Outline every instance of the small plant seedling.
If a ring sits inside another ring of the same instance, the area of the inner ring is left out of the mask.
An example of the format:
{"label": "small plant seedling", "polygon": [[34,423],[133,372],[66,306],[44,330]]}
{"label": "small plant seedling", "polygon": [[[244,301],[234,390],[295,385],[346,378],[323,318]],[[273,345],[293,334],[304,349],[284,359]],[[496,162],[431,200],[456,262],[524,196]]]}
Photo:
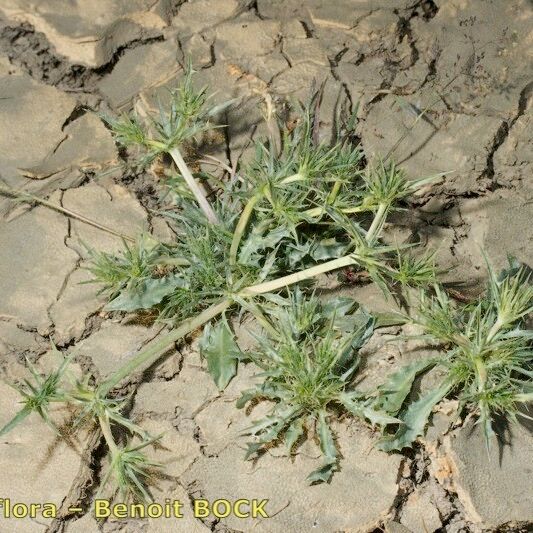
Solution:
{"label": "small plant seedling", "polygon": [[217,301],[247,284],[251,283],[260,276],[260,269],[252,266],[236,265],[230,269],[228,259],[232,236],[231,229],[235,221],[235,215],[219,203],[215,207],[220,224],[209,224],[192,203],[183,201],[181,213],[173,215],[176,223],[176,240],[171,244],[162,244],[142,235],[133,246],[125,245],[123,251],[118,254],[91,252],[92,259],[88,269],[93,276],[92,282],[101,283],[110,300],[105,309],[111,311],[135,311],[152,309],[157,311],[159,320],[168,322],[170,326],[192,317],[206,308],[209,304]]}
{"label": "small plant seedling", "polygon": [[339,454],[329,421],[343,411],[379,424],[399,422],[398,420],[372,408],[372,400],[357,391],[352,384],[360,362],[359,350],[373,333],[375,320],[350,298],[337,298],[323,304],[316,296],[306,297],[301,290],[295,289],[284,302],[264,306],[264,315],[271,325],[263,335],[257,336],[258,349],[250,353],[249,357],[263,372],[258,376],[263,380],[255,388],[243,392],[236,406],[242,408],[249,402],[257,400],[267,400],[274,403],[270,413],[262,419],[255,422],[245,433],[256,439],[248,445],[247,458],[259,452],[274,443],[284,441],[289,455],[305,434],[314,434],[319,441],[324,460],[323,465],[308,476],[310,483],[328,482],[338,468]]}
{"label": "small plant seedling", "polygon": [[[92,260],[87,269],[103,286],[102,291],[106,291],[111,300],[122,294],[154,295],[162,289],[156,285],[158,278],[153,276],[162,264],[162,257],[164,257],[164,247],[157,242],[146,236],[142,236],[131,245],[123,241],[123,250],[118,255],[104,252],[100,252],[87,248]],[[138,309],[142,309],[146,302],[137,302]],[[157,301],[147,306],[154,305]]]}
{"label": "small plant seedling", "polygon": [[[37,413],[54,431],[58,431],[50,415],[50,408],[52,404],[65,401],[66,394],[61,387],[61,382],[68,367],[69,359],[65,358],[56,370],[45,377],[41,375],[30,361],[26,359],[27,365],[33,380],[25,379],[22,385],[11,385],[21,394],[23,407],[0,431],[0,436],[4,435],[20,423],[28,416],[33,413]],[[60,354],[53,344],[51,347],[56,354]]]}
{"label": "small plant seedling", "polygon": [[[380,389],[376,405],[402,421],[396,432],[383,437],[379,446],[384,450],[400,450],[411,445],[418,436],[422,435],[434,407],[444,398],[453,397],[459,399],[458,414],[465,411],[476,416],[482,427],[488,448],[494,435],[493,424],[495,417],[505,417],[515,419],[517,415],[528,417],[518,409],[519,405],[533,400],[532,380],[533,374],[533,351],[531,347],[533,332],[527,328],[525,319],[533,310],[533,290],[529,273],[513,259],[509,268],[497,276],[489,266],[489,285],[485,295],[474,303],[456,307],[439,286],[435,286],[433,296],[422,291],[416,318],[408,319],[422,329],[422,338],[443,348],[442,355],[411,363],[392,375]],[[445,376],[439,384],[415,400],[409,395],[417,375],[438,366],[445,371]]]}

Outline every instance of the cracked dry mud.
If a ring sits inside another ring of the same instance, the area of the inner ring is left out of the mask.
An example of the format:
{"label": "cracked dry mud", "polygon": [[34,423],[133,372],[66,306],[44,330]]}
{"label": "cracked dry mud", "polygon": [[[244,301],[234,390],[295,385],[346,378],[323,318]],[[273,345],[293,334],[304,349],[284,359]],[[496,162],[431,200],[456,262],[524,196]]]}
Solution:
{"label": "cracked dry mud", "polygon": [[[163,239],[172,237],[164,222],[154,215],[160,184],[152,174],[94,176],[118,162],[119,154],[107,129],[93,111],[118,112],[139,104],[148,105],[181,75],[184,57],[189,53],[198,69],[198,82],[208,83],[220,99],[244,95],[243,105],[226,113],[227,130],[209,152],[230,164],[248,157],[251,141],[265,132],[257,95],[267,92],[278,98],[306,98],[311,87],[326,82],[322,116],[322,136],[330,135],[336,111],[358,108],[357,134],[368,156],[388,154],[391,150],[413,178],[453,170],[416,201],[417,209],[395,215],[403,239],[414,235],[438,251],[439,266],[449,269],[444,278],[477,287],[484,274],[483,249],[499,268],[508,252],[533,267],[533,201],[531,125],[533,13],[527,0],[240,0],[94,0],[90,2],[0,0],[0,179],[12,187],[27,190],[130,235],[151,231]],[[436,413],[426,438],[409,454],[386,454],[372,448],[375,434],[356,422],[336,428],[343,459],[342,469],[328,485],[307,487],[305,477],[318,461],[316,448],[304,445],[292,462],[274,448],[256,462],[243,462],[245,439],[238,434],[263,407],[257,406],[250,416],[234,407],[236,397],[253,379],[254,369],[246,366],[223,394],[218,393],[193,344],[169,351],[163,362],[132,379],[129,389],[134,393],[132,415],[154,434],[164,432],[162,447],[152,452],[168,469],[155,494],[156,498],[269,498],[272,518],[263,521],[194,519],[189,511],[176,525],[160,520],[95,521],[90,512],[71,514],[67,508],[80,503],[86,511],[100,476],[102,455],[100,435],[88,433],[79,441],[64,443],[34,416],[0,441],[0,496],[23,502],[54,501],[60,508],[60,517],[50,521],[23,519],[0,524],[0,530],[33,533],[207,531],[434,532],[531,531],[533,524],[532,427],[511,426],[508,440],[488,457],[479,431],[469,423],[442,436],[449,422],[445,413]],[[79,283],[87,280],[85,245],[108,252],[118,248],[120,240],[43,207],[30,208],[0,197],[0,365],[2,377],[10,382],[23,376],[25,355],[43,369],[50,363],[49,338],[63,350],[76,350],[80,367],[100,379],[159,333],[159,328],[105,314],[97,286]],[[383,343],[399,333],[392,327],[373,339],[366,352],[368,383],[415,354],[407,343]],[[13,389],[0,384],[0,426],[14,412],[19,398]],[[368,286],[349,292],[372,310],[383,304]]]}

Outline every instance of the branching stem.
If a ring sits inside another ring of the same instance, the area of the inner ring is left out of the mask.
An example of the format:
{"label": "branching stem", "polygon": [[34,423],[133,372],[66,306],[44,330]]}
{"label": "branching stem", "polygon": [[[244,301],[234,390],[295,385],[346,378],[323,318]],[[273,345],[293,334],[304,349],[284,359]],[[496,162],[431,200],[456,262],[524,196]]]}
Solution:
{"label": "branching stem", "polygon": [[487,371],[485,365],[479,355],[475,359],[475,364],[478,381],[478,392],[481,393],[485,390],[485,386],[487,378]]}
{"label": "branching stem", "polygon": [[230,266],[234,266],[237,261],[238,248],[256,204],[262,198],[262,193],[258,193],[251,197],[242,212],[235,230],[232,241],[230,251],[229,262]]}
{"label": "branching stem", "polygon": [[346,256],[329,261],[306,269],[277,279],[265,282],[243,289],[240,294],[243,296],[249,296],[263,294],[283,288],[304,280],[316,277],[317,275],[358,263],[354,256],[351,254]]}
{"label": "branching stem", "polygon": [[113,456],[118,452],[118,448],[113,437],[110,423],[109,418],[105,412],[98,415],[98,421],[102,431],[104,437],[112,456]]}
{"label": "branching stem", "polygon": [[262,327],[275,337],[278,335],[278,332],[275,330],[270,321],[264,314],[261,310],[258,305],[253,302],[248,302],[244,301],[242,305],[248,311],[253,315],[256,320],[260,323]]}
{"label": "branching stem", "polygon": [[501,320],[498,318],[492,327],[487,335],[486,340],[487,344],[488,342],[489,344],[498,333],[502,327],[503,324]]}
{"label": "branching stem", "polygon": [[99,386],[99,393],[105,396],[117,385],[140,366],[152,364],[175,342],[198,328],[213,318],[224,312],[233,303],[232,300],[226,299],[207,308],[200,314],[181,323],[177,328],[158,340],[152,343],[145,349],[140,352],[121,367],[107,380]]}
{"label": "branching stem", "polygon": [[299,181],[302,181],[306,179],[306,176],[299,173],[298,173],[291,175],[281,180],[280,184],[284,185],[292,183]]}
{"label": "branching stem", "polygon": [[218,219],[214,211],[208,201],[204,192],[201,187],[197,182],[186,164],[178,148],[174,147],[169,152],[191,191],[195,197],[200,207],[204,213],[208,221],[212,224],[218,224]]}
{"label": "branching stem", "polygon": [[[210,306],[198,315],[183,322],[175,329],[143,350],[116,371],[110,378],[100,385],[99,391],[104,397],[117,385],[140,366],[152,364],[175,342],[195,330],[222,313],[234,303],[233,299],[228,298]],[[251,297],[275,291],[307,279],[313,278],[321,274],[325,273],[358,263],[357,253],[353,253],[276,279],[250,286],[240,291],[237,296],[243,298]],[[372,238],[380,231],[383,219],[386,215],[388,207],[385,203],[380,205],[368,233]],[[252,205],[249,210],[251,214],[254,206]],[[243,226],[247,225],[245,219]]]}
{"label": "branching stem", "polygon": [[[121,367],[106,381],[99,388],[99,392],[105,396],[125,378],[142,365],[148,365],[156,361],[161,355],[166,350],[175,342],[225,311],[234,301],[226,299],[211,306],[195,317],[184,321],[174,330],[150,345]],[[240,291],[239,295],[243,297],[253,296],[268,293],[286,287],[303,280],[312,278],[320,274],[355,264],[356,260],[351,254],[301,271],[278,279],[251,286]]]}
{"label": "branching stem", "polygon": [[378,209],[370,227],[367,232],[366,239],[368,243],[373,242],[375,235],[379,232],[383,225],[386,216],[388,211],[389,205],[385,203],[379,203]]}
{"label": "branching stem", "polygon": [[327,202],[328,204],[332,204],[335,200],[338,195],[339,192],[342,184],[340,180],[336,180],[334,184],[330,193],[327,198]]}

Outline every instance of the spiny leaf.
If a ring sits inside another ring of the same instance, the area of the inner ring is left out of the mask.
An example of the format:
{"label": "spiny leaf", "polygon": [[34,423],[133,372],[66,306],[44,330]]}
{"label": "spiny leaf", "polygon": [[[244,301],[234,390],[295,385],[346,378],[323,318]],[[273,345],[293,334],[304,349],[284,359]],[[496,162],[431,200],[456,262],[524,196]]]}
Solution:
{"label": "spiny leaf", "polygon": [[6,434],[25,419],[27,416],[33,412],[33,410],[30,406],[26,405],[5,425],[4,425],[0,431],[0,437]]}
{"label": "spiny leaf", "polygon": [[402,421],[394,417],[387,415],[385,412],[376,410],[369,406],[363,406],[361,410],[363,417],[369,420],[373,425],[384,426],[397,423],[402,423]]}
{"label": "spiny leaf", "polygon": [[147,502],[153,500],[147,488],[148,481],[152,478],[155,470],[162,466],[158,463],[150,460],[141,450],[157,441],[162,435],[144,440],[137,444],[131,444],[125,447],[116,449],[111,455],[111,462],[108,470],[103,479],[99,493],[107,484],[112,475],[119,490],[120,495],[125,499],[131,498],[136,501]]}
{"label": "spiny leaf", "polygon": [[259,266],[259,262],[262,257],[265,250],[273,248],[284,238],[290,236],[290,232],[284,227],[282,226],[271,231],[264,235],[252,232],[241,245],[239,257],[239,263],[244,265]]}
{"label": "spiny leaf", "polygon": [[327,412],[323,410],[319,413],[318,424],[318,434],[320,441],[322,451],[324,455],[327,459],[336,459],[339,454],[334,439],[333,434],[331,430],[327,421]]}
{"label": "spiny leaf", "polygon": [[303,418],[298,418],[292,422],[286,431],[285,436],[285,441],[289,454],[291,453],[294,446],[300,438],[304,433],[304,422]]}
{"label": "spiny leaf", "polygon": [[244,408],[249,401],[259,396],[260,393],[255,389],[251,389],[251,390],[241,392],[241,397],[237,400],[236,405],[237,408],[240,409]]}
{"label": "spiny leaf", "polygon": [[384,451],[400,450],[411,445],[417,437],[423,434],[426,424],[434,406],[447,395],[453,386],[451,381],[445,380],[441,385],[422,396],[416,401],[409,405],[404,415],[400,417],[403,423],[394,435],[386,436],[381,439],[378,443],[378,448]]}
{"label": "spiny leaf", "polygon": [[274,415],[267,416],[262,419],[257,421],[249,428],[243,432],[243,435],[252,435],[256,436],[258,440],[256,442],[248,443],[248,447],[245,460],[255,453],[262,449],[265,445],[277,440],[284,432],[293,419],[301,415],[301,411],[298,407],[286,406],[276,410]]}
{"label": "spiny leaf", "polygon": [[526,278],[533,279],[533,269],[524,263],[520,262],[517,258],[509,254],[507,257],[509,265],[508,268],[502,269],[502,271],[498,274],[497,279],[500,282],[504,281],[507,278],[511,278],[521,274]]}
{"label": "spiny leaf", "polygon": [[[325,462],[311,477],[311,482],[328,481],[337,468],[338,454],[326,420],[328,410],[339,405],[342,392],[351,387],[351,379],[358,367],[359,361],[359,349],[373,332],[373,318],[356,304],[352,299],[340,298],[326,304],[314,295],[308,296],[300,289],[296,289],[285,299],[278,298],[268,301],[262,307],[271,325],[261,334],[256,335],[258,350],[251,353],[250,358],[265,371],[260,376],[265,380],[254,389],[246,391],[237,404],[242,408],[251,398],[267,398],[275,403],[269,415],[256,422],[248,433],[256,435],[264,445],[283,436],[289,451],[304,433],[304,420],[308,419],[317,424],[321,448]],[[362,405],[374,419],[379,416],[367,405]],[[386,418],[388,423],[396,420]],[[357,396],[357,392],[346,393]]]}
{"label": "spiny leaf", "polygon": [[333,238],[323,239],[315,243],[310,252],[311,257],[316,261],[322,261],[340,257],[349,249],[349,244],[340,242]]}
{"label": "spiny leaf", "polygon": [[385,425],[403,423],[398,419],[388,415],[385,411],[377,410],[367,401],[363,401],[357,398],[352,394],[348,393],[341,393],[338,398],[338,401],[352,414],[363,419],[367,419],[374,425],[387,426]]}
{"label": "spiny leaf", "polygon": [[206,359],[209,372],[214,380],[219,390],[223,390],[229,383],[236,374],[238,361],[243,354],[235,341],[234,336],[227,322],[224,318],[213,327],[209,324],[206,325],[199,343],[201,356]]}
{"label": "spiny leaf", "polygon": [[333,474],[338,468],[338,459],[339,455],[333,435],[326,418],[328,414],[324,411],[320,411],[317,423],[318,434],[320,441],[320,447],[324,457],[324,463],[317,469],[310,474],[307,479],[312,484],[314,483],[329,482]]}
{"label": "spiny leaf", "polygon": [[263,442],[254,442],[250,443],[247,443],[247,447],[246,452],[244,458],[245,462],[247,460],[254,455],[259,451],[260,451],[264,444]]}
{"label": "spiny leaf", "polygon": [[491,441],[496,435],[493,429],[492,424],[492,419],[489,406],[483,400],[479,402],[480,413],[479,411],[479,419],[476,423],[481,424],[487,450],[490,451],[491,447]]}
{"label": "spiny leaf", "polygon": [[399,412],[406,398],[410,392],[413,383],[418,374],[432,367],[437,363],[436,359],[431,358],[413,362],[404,366],[399,370],[390,375],[387,381],[378,387],[379,394],[375,404],[388,413],[395,415]]}
{"label": "spiny leaf", "polygon": [[48,408],[50,403],[66,400],[65,394],[60,388],[61,381],[67,370],[68,366],[74,356],[72,354],[64,358],[52,342],[52,349],[60,358],[60,363],[58,367],[44,378],[40,375],[29,359],[26,359],[29,370],[34,379],[33,383],[26,379],[24,381],[25,387],[9,384],[14,388],[22,395],[24,407],[0,430],[0,435],[4,435],[25,419],[31,412],[35,412],[56,432],[58,431],[49,415]]}
{"label": "spiny leaf", "polygon": [[358,303],[352,298],[339,296],[332,299],[325,301],[322,305],[322,312],[325,317],[330,318],[340,319],[358,308]]}
{"label": "spiny leaf", "polygon": [[174,292],[178,288],[187,288],[187,284],[184,279],[175,275],[158,278],[149,278],[141,281],[134,286],[123,289],[118,296],[106,305],[105,309],[109,311],[134,311],[140,309],[149,309],[160,303],[167,296]]}

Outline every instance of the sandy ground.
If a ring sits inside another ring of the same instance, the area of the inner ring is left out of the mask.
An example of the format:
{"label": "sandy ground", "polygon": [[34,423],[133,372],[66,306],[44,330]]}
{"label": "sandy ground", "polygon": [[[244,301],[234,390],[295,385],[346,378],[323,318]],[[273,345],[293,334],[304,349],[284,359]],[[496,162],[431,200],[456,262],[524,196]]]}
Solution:
{"label": "sandy ground", "polygon": [[[201,83],[208,83],[220,100],[243,95],[243,105],[227,113],[227,132],[210,152],[230,164],[247,159],[251,141],[265,133],[258,95],[271,94],[278,103],[284,98],[306,98],[311,87],[326,81],[322,118],[324,137],[332,129],[335,113],[358,109],[357,133],[368,157],[386,154],[395,147],[395,157],[413,178],[452,170],[394,222],[403,238],[417,237],[438,251],[439,266],[450,269],[445,279],[463,283],[462,291],[476,291],[485,274],[482,250],[500,267],[509,252],[533,267],[533,200],[531,122],[533,19],[531,3],[525,0],[255,0],[94,0],[85,3],[66,0],[0,0],[0,181],[26,190],[130,234],[146,230],[163,239],[172,235],[165,221],[153,214],[161,187],[152,173],[94,176],[115,163],[120,156],[108,131],[92,111],[127,112],[140,101],[150,104],[160,90],[180,78],[184,57],[191,55]],[[55,502],[61,511],[58,519],[0,519],[0,532],[162,532],[166,531],[353,532],[386,531],[390,533],[528,531],[533,529],[533,439],[526,426],[512,426],[507,441],[487,455],[477,426],[441,433],[449,424],[446,413],[436,413],[427,437],[411,453],[390,455],[372,449],[373,431],[355,422],[336,428],[343,459],[342,468],[329,485],[307,487],[305,477],[317,460],[317,450],[310,445],[291,460],[273,450],[255,463],[243,461],[245,439],[238,435],[251,419],[233,403],[252,378],[253,369],[245,367],[222,395],[216,390],[193,344],[171,352],[164,361],[128,384],[135,393],[131,415],[154,433],[164,432],[163,449],[153,452],[168,468],[155,497],[181,499],[186,507],[183,520],[125,519],[96,522],[90,507],[102,471],[103,451],[99,435],[86,434],[77,442],[64,444],[36,416],[0,440],[0,497],[16,502]],[[160,333],[159,328],[102,312],[103,300],[94,285],[87,285],[86,252],[80,242],[108,252],[121,247],[117,239],[43,207],[27,208],[0,197],[0,366],[3,378],[12,381],[24,376],[24,355],[46,370],[53,363],[49,351],[50,337],[63,350],[78,350],[77,366],[101,379]],[[189,503],[193,498],[269,499],[269,519],[193,518]],[[388,334],[373,339],[367,353],[370,380],[410,358],[409,345],[384,343]],[[18,394],[0,381],[0,426],[17,409]],[[368,287],[350,291],[371,309],[383,305],[376,291]],[[84,511],[68,511],[78,504]]]}

